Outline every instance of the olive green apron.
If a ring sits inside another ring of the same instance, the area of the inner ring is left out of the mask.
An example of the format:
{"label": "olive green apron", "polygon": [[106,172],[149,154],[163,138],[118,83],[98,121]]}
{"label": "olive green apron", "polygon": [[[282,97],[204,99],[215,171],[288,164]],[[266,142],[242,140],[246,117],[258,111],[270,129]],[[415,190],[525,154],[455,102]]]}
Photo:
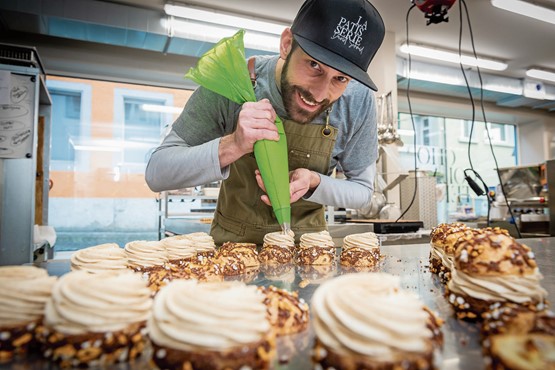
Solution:
{"label": "olive green apron", "polygon": [[[281,230],[271,207],[263,203],[260,198],[264,193],[257,183],[255,177],[255,171],[258,167],[253,153],[249,153],[230,165],[230,173],[228,178],[222,182],[220,193],[210,233],[218,246],[227,241],[262,244],[264,235],[268,233]],[[299,168],[306,168],[322,174],[327,175],[332,151],[334,147],[338,129],[330,125],[331,133],[326,137],[322,131],[325,126],[316,124],[301,124],[287,120],[283,122],[287,140],[289,167],[289,171]],[[303,233],[322,231],[327,229],[323,205],[301,199],[291,204],[291,227],[295,234],[295,238],[297,242]]]}

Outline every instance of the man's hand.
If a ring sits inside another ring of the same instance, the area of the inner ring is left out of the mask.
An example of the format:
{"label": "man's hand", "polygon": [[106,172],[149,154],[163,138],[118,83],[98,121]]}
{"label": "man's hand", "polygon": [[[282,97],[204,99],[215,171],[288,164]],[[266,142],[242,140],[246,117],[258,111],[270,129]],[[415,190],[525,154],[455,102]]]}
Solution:
{"label": "man's hand", "polygon": [[[320,178],[317,173],[304,168],[299,168],[289,173],[290,181],[290,199],[291,203],[298,201],[302,197],[310,190],[314,190],[320,183]],[[255,170],[255,174],[257,182],[260,188],[266,193],[266,190],[259,170]],[[272,206],[268,196],[265,194],[261,196],[261,200],[266,204]]]}
{"label": "man's hand", "polygon": [[264,139],[278,141],[279,137],[275,123],[276,113],[268,99],[263,99],[258,102],[250,102],[244,103],[239,114],[236,130],[231,134],[226,136],[221,139],[219,147],[219,154],[220,164],[222,168],[232,163],[244,155],[253,152],[254,144],[256,141]]}

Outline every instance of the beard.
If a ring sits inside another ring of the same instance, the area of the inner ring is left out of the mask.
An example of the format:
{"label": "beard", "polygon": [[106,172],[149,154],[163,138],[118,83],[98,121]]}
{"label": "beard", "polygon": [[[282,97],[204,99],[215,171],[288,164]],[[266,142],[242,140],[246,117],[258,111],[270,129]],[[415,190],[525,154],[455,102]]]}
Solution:
{"label": "beard", "polygon": [[291,119],[299,123],[304,124],[310,123],[330,106],[332,102],[330,102],[327,98],[320,102],[320,108],[313,112],[312,111],[308,111],[299,106],[296,100],[297,93],[301,95],[306,99],[315,103],[316,100],[310,92],[300,86],[289,83],[287,76],[290,57],[290,53],[286,59],[284,64],[280,81],[282,97],[285,109]]}

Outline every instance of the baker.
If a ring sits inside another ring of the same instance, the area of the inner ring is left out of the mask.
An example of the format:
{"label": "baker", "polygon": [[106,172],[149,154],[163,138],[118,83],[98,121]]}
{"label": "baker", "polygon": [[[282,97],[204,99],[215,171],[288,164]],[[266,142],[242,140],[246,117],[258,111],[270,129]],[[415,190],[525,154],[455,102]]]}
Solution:
{"label": "baker", "polygon": [[[151,190],[157,192],[195,186],[223,180],[210,233],[218,245],[228,241],[262,243],[264,235],[280,229],[264,189],[253,152],[254,143],[259,140],[279,140],[274,122],[277,114],[283,121],[287,141],[290,176],[291,226],[296,236],[326,229],[324,205],[357,209],[370,207],[377,157],[376,86],[367,73],[367,68],[382,43],[385,32],[383,20],[373,5],[366,0],[307,0],[300,8],[290,28],[285,28],[281,35],[278,56],[254,56],[246,61],[251,75],[256,80],[255,89],[257,101],[239,105],[203,87],[196,88],[167,136],[150,157],[145,176]],[[344,174],[343,180],[331,176],[336,168]]]}

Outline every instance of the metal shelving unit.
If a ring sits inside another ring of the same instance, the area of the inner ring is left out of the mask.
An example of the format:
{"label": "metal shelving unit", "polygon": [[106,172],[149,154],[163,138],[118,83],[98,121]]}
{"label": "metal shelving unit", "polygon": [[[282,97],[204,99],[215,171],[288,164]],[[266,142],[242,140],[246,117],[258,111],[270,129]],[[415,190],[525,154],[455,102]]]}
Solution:
{"label": "metal shelving unit", "polygon": [[[179,219],[180,221],[194,223],[203,223],[203,220],[212,219],[216,207],[217,195],[212,196],[191,194],[187,194],[176,192],[166,192],[160,192],[157,200],[158,204],[158,221],[159,239],[166,237],[166,232],[167,220],[172,219]],[[174,204],[179,204],[183,203],[185,204],[181,207],[174,206]],[[188,203],[190,207],[184,205]],[[194,204],[196,202],[201,204]]]}

